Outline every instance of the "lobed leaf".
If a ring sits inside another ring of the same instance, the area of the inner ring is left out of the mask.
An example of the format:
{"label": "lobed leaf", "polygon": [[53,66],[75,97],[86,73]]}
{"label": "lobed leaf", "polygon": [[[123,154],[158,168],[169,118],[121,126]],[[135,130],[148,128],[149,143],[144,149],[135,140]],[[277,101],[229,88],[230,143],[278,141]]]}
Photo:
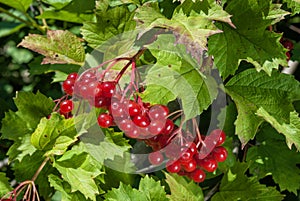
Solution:
{"label": "lobed leaf", "polygon": [[12,190],[12,187],[10,186],[9,179],[7,178],[5,173],[4,172],[0,172],[0,197],[2,197],[8,193]]}
{"label": "lobed leaf", "polygon": [[183,177],[175,174],[171,174],[165,173],[166,177],[166,181],[170,187],[171,193],[172,194],[167,197],[172,201],[187,201],[185,200],[194,201],[201,201],[204,199],[202,189],[196,184],[192,181],[188,181]]}
{"label": "lobed leaf", "polygon": [[[283,138],[279,138],[278,132],[274,129],[269,126],[264,126],[258,134],[257,139],[260,145],[256,146],[250,147],[247,153],[247,158],[246,158],[250,165],[250,170],[251,174],[258,176],[258,178],[263,178],[268,175],[272,175],[273,179],[279,186],[281,191],[287,190],[296,194],[300,186],[299,179],[300,181],[300,171],[297,166],[300,162],[300,155],[293,150],[289,150],[285,143]],[[282,172],[284,169],[284,174]],[[285,178],[289,178],[288,180]]]}
{"label": "lobed leaf", "polygon": [[21,12],[25,13],[30,6],[32,2],[32,0],[12,0],[14,1],[8,0],[0,0],[0,3],[2,3],[6,5],[14,8],[21,11]]}
{"label": "lobed leaf", "polygon": [[47,30],[47,36],[40,35],[36,34],[30,34],[24,38],[18,46],[22,46],[44,55],[45,57],[42,62],[42,64],[49,64],[47,63],[53,64],[57,63],[64,64],[62,63],[82,65],[84,61],[85,57],[85,52],[80,39],[70,32],[65,30]]}
{"label": "lobed leaf", "polygon": [[[266,72],[270,75],[273,68],[278,69],[278,65],[287,66],[285,51],[286,51],[279,42],[281,35],[267,30],[266,27],[272,24],[274,19],[279,20],[277,13],[282,13],[280,9],[273,10],[275,9],[270,6],[270,1],[258,1],[254,0],[240,1],[235,1],[231,0],[227,2],[226,11],[232,15],[232,21],[236,28],[231,27],[224,23],[218,23],[216,24],[219,29],[223,31],[222,33],[211,36],[209,40],[208,47],[209,54],[214,56],[214,61],[221,74],[224,79],[235,73],[241,60],[245,60],[253,64],[258,71],[264,70]],[[245,23],[244,19],[251,19],[250,23]],[[273,12],[269,12],[271,8]]]}
{"label": "lobed leaf", "polygon": [[264,71],[259,73],[254,69],[248,69],[233,77],[226,85],[226,91],[234,101],[237,107],[238,113],[237,120],[235,121],[236,133],[244,146],[249,140],[254,138],[259,126],[265,120],[256,114],[256,113],[259,108],[263,108],[280,123],[288,123],[290,120],[290,112],[295,111],[292,102],[300,98],[300,90],[299,92],[300,83],[291,76],[289,75],[282,74],[276,71],[272,73],[272,76],[268,76]]}
{"label": "lobed leaf", "polygon": [[248,168],[247,164],[241,163],[237,163],[231,170],[227,172],[222,179],[221,184],[219,190],[211,199],[213,201],[231,201],[242,200],[248,201],[252,200],[265,201],[278,201],[283,200],[283,196],[277,191],[275,187],[267,187],[264,185],[260,184],[256,177],[248,177],[244,174]]}
{"label": "lobed leaf", "polygon": [[[205,76],[200,73],[198,64],[185,50],[184,45],[174,45],[175,40],[173,36],[167,34],[158,36],[158,40],[148,46],[148,47],[151,52],[157,59],[157,63],[150,68],[146,76],[146,81],[147,87],[144,93],[145,94],[144,101],[166,103],[175,99],[175,97],[180,99],[182,104],[182,108],[184,112],[186,120],[190,119],[202,113],[212,102],[217,95],[217,85],[215,80],[211,76],[207,75]],[[159,97],[159,93],[163,93],[163,96]],[[155,101],[153,97],[157,97],[159,98]],[[152,94],[152,97],[146,94]],[[159,87],[163,90],[158,89]]]}
{"label": "lobed leaf", "polygon": [[96,48],[113,37],[124,32],[130,31],[135,29],[135,22],[133,21],[133,17],[134,13],[130,12],[126,6],[118,6],[105,11],[101,9],[96,13],[97,21],[95,22],[87,22],[83,23],[83,25],[81,29],[81,33],[83,37],[88,43],[89,46]]}

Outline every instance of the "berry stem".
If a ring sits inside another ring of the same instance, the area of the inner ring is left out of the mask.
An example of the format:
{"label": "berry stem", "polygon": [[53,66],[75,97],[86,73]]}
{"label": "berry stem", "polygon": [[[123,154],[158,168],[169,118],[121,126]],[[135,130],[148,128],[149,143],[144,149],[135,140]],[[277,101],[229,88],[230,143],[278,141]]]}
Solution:
{"label": "berry stem", "polygon": [[38,169],[35,173],[31,180],[32,181],[34,182],[37,178],[39,174],[42,170],[49,160],[51,158],[47,157],[46,157]]}
{"label": "berry stem", "polygon": [[198,148],[202,143],[204,147],[205,146],[206,146],[203,140],[202,139],[201,134],[199,130],[197,122],[195,118],[192,119],[194,130],[195,128],[196,133],[198,137],[199,141],[196,146]]}

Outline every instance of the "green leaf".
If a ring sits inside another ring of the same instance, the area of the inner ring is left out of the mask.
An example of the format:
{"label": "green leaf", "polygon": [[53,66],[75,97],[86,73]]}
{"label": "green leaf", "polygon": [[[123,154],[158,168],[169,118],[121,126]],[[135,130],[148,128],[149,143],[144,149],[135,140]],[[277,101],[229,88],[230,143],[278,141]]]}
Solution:
{"label": "green leaf", "polygon": [[203,201],[204,198],[203,195],[202,189],[196,184],[192,181],[188,181],[183,177],[176,174],[171,174],[165,173],[166,177],[166,181],[170,187],[171,193],[172,194],[167,197],[172,201],[188,201],[186,200],[193,201]]}
{"label": "green leaf", "polygon": [[96,14],[97,22],[85,22],[81,29],[81,33],[83,37],[88,43],[88,45],[94,48],[98,47],[98,46],[107,41],[113,37],[124,32],[134,30],[136,25],[134,20],[133,22],[133,17],[134,13],[130,12],[126,6],[118,6],[120,7],[115,7],[108,10],[99,10]]}
{"label": "green leaf", "polygon": [[113,189],[106,194],[105,195],[105,200],[108,201],[121,201],[119,200],[126,201],[142,201],[140,200],[146,201],[150,201],[146,195],[147,194],[142,193],[128,185],[123,185],[125,184],[121,183],[118,189]]}
{"label": "green leaf", "polygon": [[[66,182],[59,178],[58,176],[52,174],[48,176],[49,182],[52,187],[56,190],[60,192],[62,196],[61,201],[79,201],[86,200],[86,199],[83,194],[77,191],[72,193],[71,190],[71,186]],[[89,198],[88,200],[90,200]]]}
{"label": "green leaf", "polygon": [[286,142],[289,148],[292,149],[292,148],[293,143],[299,152],[300,149],[300,120],[299,115],[298,113],[294,111],[289,113],[289,124],[285,123],[279,123],[281,122],[277,120],[271,115],[263,108],[259,108],[257,111],[257,115],[261,116],[263,118],[273,126],[278,132],[283,134],[286,138]]}
{"label": "green leaf", "polygon": [[7,0],[0,0],[0,3],[6,4],[8,6],[12,7],[25,13],[31,4],[32,2],[32,0],[13,0],[15,1]]}
{"label": "green leaf", "polygon": [[[22,158],[22,161],[15,161],[13,167],[15,178],[17,178],[17,181],[21,182],[23,181],[32,179],[32,178],[40,166],[43,162],[45,158],[43,155],[44,153],[40,151],[36,151],[31,155],[27,155]],[[39,194],[45,198],[50,197],[53,193],[53,188],[51,188],[49,183],[48,180],[48,175],[51,174],[57,174],[57,171],[51,166],[49,162],[48,162],[43,168],[34,183],[38,186]]]}
{"label": "green leaf", "polygon": [[[264,70],[266,72],[270,75],[273,68],[277,69],[279,65],[287,66],[285,51],[286,51],[279,42],[281,35],[267,30],[265,28],[273,23],[273,17],[279,19],[273,9],[274,8],[270,8],[270,1],[259,1],[255,0],[237,1],[229,0],[227,2],[226,11],[233,16],[232,21],[236,28],[233,28],[224,23],[216,23],[219,29],[223,30],[223,33],[214,35],[209,38],[208,48],[209,54],[214,56],[214,61],[224,79],[230,75],[235,73],[241,60],[245,60],[253,64],[258,71]],[[250,23],[245,23],[245,19],[251,19]],[[268,16],[270,9],[272,9],[272,13]]]}
{"label": "green leaf", "polygon": [[0,23],[0,28],[1,26],[0,34],[0,38],[3,37],[11,35],[16,32],[17,32],[24,27],[26,27],[26,24],[21,23],[7,22],[3,21],[1,22]]}
{"label": "green leaf", "polygon": [[9,180],[6,176],[5,173],[1,172],[0,173],[0,197],[1,197],[8,193],[12,190],[12,187],[10,185]]}
{"label": "green leaf", "polygon": [[58,10],[60,11],[52,10],[45,10],[44,12],[36,17],[38,19],[52,19],[64,21],[68,22],[79,23],[83,23],[87,21],[92,21],[94,17],[94,14],[86,13],[80,13],[72,12],[64,10]]}
{"label": "green leaf", "polygon": [[5,118],[2,121],[2,126],[1,130],[3,138],[13,140],[17,140],[21,137],[26,136],[24,135],[33,133],[41,118],[49,115],[52,111],[55,105],[55,103],[49,98],[45,96],[38,91],[36,95],[31,92],[17,92],[16,97],[14,100],[15,104],[19,111],[15,112],[10,111],[5,114]]}
{"label": "green leaf", "polygon": [[83,133],[77,131],[75,127],[75,122],[74,118],[65,119],[63,116],[57,113],[52,113],[50,119],[46,118],[42,118],[41,121],[34,132],[31,137],[31,142],[33,146],[40,150],[47,151],[46,155],[62,155],[68,148],[72,144],[77,141],[77,137]]}
{"label": "green leaf", "polygon": [[157,182],[153,179],[146,175],[146,177],[142,178],[139,185],[139,189],[134,189],[130,186],[128,185],[124,185],[121,181],[119,188],[117,189],[115,188],[108,192],[105,196],[105,200],[110,201],[117,201],[121,200],[128,201],[138,201],[142,200],[149,201],[166,201],[168,200],[166,196],[164,189],[165,188],[161,186],[160,182]]}
{"label": "green leaf", "polygon": [[56,9],[60,9],[66,6],[67,5],[71,2],[73,1],[71,0],[42,0],[42,2],[50,5],[56,8]]}
{"label": "green leaf", "polygon": [[[207,37],[214,34],[222,32],[214,25],[213,21],[222,21],[231,23],[230,19],[230,15],[224,12],[215,12],[222,10],[219,8],[213,7],[213,9],[209,10],[208,15],[202,12],[198,13],[191,11],[188,16],[181,10],[174,13],[171,19],[166,18],[160,11],[158,4],[153,3],[151,4],[146,4],[138,8],[136,11],[135,19],[139,22],[139,27],[144,29],[148,29],[156,27],[165,28],[169,30],[173,31],[177,38],[176,39],[178,43],[185,44],[189,48],[188,51],[199,60],[203,50],[206,50],[207,41]],[[148,14],[151,13],[151,15]]]}
{"label": "green leaf", "polygon": [[40,35],[34,34],[30,34],[24,38],[18,46],[22,46],[26,48],[30,49],[43,55],[46,56],[43,60],[42,64],[46,64],[51,63],[51,64],[58,63],[62,64],[64,63],[82,65],[84,61],[85,57],[85,52],[80,40],[75,35],[68,31],[60,30],[47,30],[47,36]]}
{"label": "green leaf", "polygon": [[31,156],[37,149],[31,144],[31,135],[27,134],[29,135],[25,135],[20,139],[14,142],[15,143],[11,146],[10,147],[7,153],[9,157],[10,161],[16,160],[21,161],[22,161],[23,157],[24,157],[27,155]]}
{"label": "green leaf", "polygon": [[89,155],[79,150],[74,149],[67,152],[60,158],[54,162],[54,166],[62,175],[63,179],[69,183],[71,187],[71,192],[79,191],[84,195],[86,199],[90,199],[94,201],[96,200],[96,196],[99,192],[99,191],[94,179],[94,178],[103,173],[100,170],[101,166]]}
{"label": "green leaf", "polygon": [[274,71],[270,77],[264,72],[258,72],[254,69],[248,69],[233,77],[226,85],[226,91],[234,101],[237,107],[238,113],[237,120],[235,121],[236,131],[243,145],[244,145],[251,139],[253,139],[259,126],[264,120],[256,114],[257,110],[261,107],[264,109],[280,123],[288,123],[290,119],[290,112],[294,111],[292,101],[300,99],[300,90],[299,92],[300,83],[291,76]]}
{"label": "green leaf", "polygon": [[292,11],[292,15],[294,15],[300,13],[300,1],[298,0],[283,0],[283,2],[287,3],[288,9],[289,7]]}
{"label": "green leaf", "polygon": [[218,192],[212,197],[211,201],[234,201],[239,200],[248,201],[252,200],[263,201],[279,201],[283,199],[283,195],[278,192],[275,187],[267,187],[259,183],[256,177],[248,177],[244,174],[248,168],[247,164],[241,163],[236,163],[237,165],[230,170],[222,179],[220,187]]}
{"label": "green leaf", "polygon": [[[247,153],[247,160],[250,165],[250,170],[251,174],[256,175],[260,178],[262,178],[268,175],[272,175],[273,179],[279,186],[281,191],[287,190],[296,194],[300,186],[299,179],[300,181],[300,171],[297,166],[300,162],[300,155],[293,150],[289,150],[284,141],[284,139],[278,139],[278,134],[275,129],[274,129],[269,126],[264,126],[258,134],[257,139],[260,145],[250,147]],[[281,172],[284,171],[284,174]],[[289,178],[288,180],[285,178]]]}
{"label": "green leaf", "polygon": [[152,177],[151,179],[147,174],[145,177],[141,179],[139,186],[139,191],[140,191],[146,195],[147,195],[148,199],[148,200],[155,201],[165,201],[169,200],[166,196],[166,191],[165,193],[164,187],[161,186],[160,182],[155,181]]}
{"label": "green leaf", "polygon": [[225,132],[227,136],[233,136],[235,133],[235,129],[234,122],[236,121],[237,115],[237,109],[234,103],[230,102],[226,107],[222,108],[220,113],[217,118],[219,123],[218,124],[218,128],[220,128]]}
{"label": "green leaf", "polygon": [[[217,94],[217,85],[214,79],[208,75],[205,76],[200,73],[197,62],[191,58],[191,56],[187,54],[183,45],[174,45],[175,41],[173,35],[159,35],[157,41],[148,46],[148,47],[151,52],[157,59],[157,63],[150,68],[145,80],[147,87],[144,93],[145,93],[144,101],[166,103],[173,100],[176,97],[182,100],[182,108],[184,112],[186,120],[190,119],[198,115],[210,105]],[[162,91],[157,89],[162,87]],[[164,96],[159,96],[162,92]],[[152,94],[152,98],[147,94]],[[155,101],[153,97],[158,97]]]}
{"label": "green leaf", "polygon": [[128,140],[123,137],[123,133],[119,132],[114,132],[113,130],[109,129],[100,129],[98,125],[97,125],[91,128],[95,130],[89,130],[89,132],[81,137],[81,141],[84,143],[85,151],[90,154],[98,161],[103,164],[104,160],[110,159],[113,160],[116,156],[123,157],[123,154],[128,151],[131,147],[128,142]]}
{"label": "green leaf", "polygon": [[[81,66],[72,64],[41,64],[42,60],[42,56],[38,56],[40,57],[35,57],[33,61],[28,64],[29,68],[30,68],[29,73],[30,71],[30,75],[39,75],[52,72],[56,72],[59,71],[64,73],[69,74],[73,72],[78,72]],[[66,77],[65,78],[66,80]]]}

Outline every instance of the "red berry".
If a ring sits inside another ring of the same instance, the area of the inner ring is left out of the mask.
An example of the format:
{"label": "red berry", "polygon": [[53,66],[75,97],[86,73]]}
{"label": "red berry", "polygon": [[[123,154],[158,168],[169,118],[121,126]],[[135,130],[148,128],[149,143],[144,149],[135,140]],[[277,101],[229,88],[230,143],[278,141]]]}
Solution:
{"label": "red berry", "polygon": [[97,108],[102,108],[106,109],[108,108],[110,104],[110,100],[111,100],[110,98],[102,97],[95,97],[95,99],[91,99],[93,103],[90,103],[93,105]]}
{"label": "red berry", "polygon": [[148,155],[149,162],[153,165],[159,165],[163,162],[164,158],[161,152],[157,151],[155,152],[153,152]]}
{"label": "red berry", "polygon": [[204,181],[206,177],[206,175],[204,171],[200,169],[198,169],[194,170],[194,171],[190,173],[190,178],[195,182],[199,182],[199,183]]}
{"label": "red berry", "polygon": [[62,114],[66,114],[72,111],[73,109],[73,101],[71,100],[64,100],[66,101],[62,101],[60,104],[60,113]]}
{"label": "red berry", "polygon": [[79,75],[75,72],[71,73],[67,76],[67,79],[72,80],[76,80],[76,79],[78,76]]}
{"label": "red berry", "polygon": [[135,116],[140,114],[141,112],[141,106],[137,103],[134,101],[130,100],[128,104],[128,111],[130,116]]}
{"label": "red berry", "polygon": [[217,140],[216,146],[218,146],[222,145],[225,141],[226,139],[226,135],[224,131],[220,129],[216,129],[212,131],[211,134],[214,132],[214,133],[218,133],[215,135],[219,136]]}
{"label": "red berry", "polygon": [[104,113],[103,113],[99,115],[97,119],[99,126],[103,128],[107,128],[113,125],[113,119],[111,115]]}
{"label": "red berry", "polygon": [[164,122],[162,121],[152,121],[149,126],[148,128],[149,132],[153,135],[156,135],[161,133],[164,127]]}
{"label": "red berry", "polygon": [[112,99],[112,101],[110,107],[110,112],[114,118],[121,118],[124,114],[125,116],[125,111],[124,109],[125,107],[123,103],[122,103],[118,100]]}
{"label": "red berry", "polygon": [[220,146],[218,147],[217,147],[213,150],[212,155],[214,159],[218,162],[223,162],[227,159],[228,153],[226,149],[224,147]]}
{"label": "red berry", "polygon": [[181,165],[179,161],[173,161],[171,160],[167,162],[166,165],[166,170],[171,173],[178,173],[181,169]]}
{"label": "red berry", "polygon": [[208,157],[206,158],[205,158],[201,160],[198,162],[197,162],[200,167],[201,167],[208,172],[213,172],[217,169],[218,165],[217,161],[212,157]]}
{"label": "red berry", "polygon": [[189,148],[185,147],[181,147],[181,152],[182,152],[180,156],[181,156],[179,159],[180,162],[182,163],[186,163],[190,161],[192,158],[193,160],[193,154]]}
{"label": "red berry", "polygon": [[197,166],[197,164],[195,160],[193,159],[191,160],[186,163],[182,163],[181,165],[183,169],[187,172],[191,172],[195,170]]}
{"label": "red berry", "polygon": [[66,94],[70,95],[74,94],[73,93],[74,88],[75,80],[71,79],[67,79],[63,82],[62,87],[63,89]]}
{"label": "red berry", "polygon": [[161,120],[166,119],[167,115],[169,114],[169,110],[167,106],[156,104],[158,105],[153,105],[150,109],[148,113],[149,116],[151,120]]}
{"label": "red berry", "polygon": [[150,125],[150,120],[146,115],[142,115],[140,114],[138,115],[137,115],[133,117],[133,121],[137,126],[142,127],[146,127]]}
{"label": "red berry", "polygon": [[115,91],[116,86],[116,82],[112,81],[105,81],[107,82],[102,82],[100,87],[102,91],[103,96],[108,97],[106,98],[111,98],[113,95]]}
{"label": "red berry", "polygon": [[172,120],[168,119],[165,121],[165,125],[163,130],[162,133],[163,134],[167,135],[171,134],[174,128],[174,124]]}

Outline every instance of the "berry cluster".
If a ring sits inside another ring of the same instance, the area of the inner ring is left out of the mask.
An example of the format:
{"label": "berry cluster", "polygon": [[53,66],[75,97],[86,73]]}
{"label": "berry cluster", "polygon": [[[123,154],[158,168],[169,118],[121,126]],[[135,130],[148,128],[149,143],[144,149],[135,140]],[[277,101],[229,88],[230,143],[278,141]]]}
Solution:
{"label": "berry cluster", "polygon": [[294,46],[292,42],[293,41],[289,41],[291,40],[285,38],[281,38],[280,41],[281,44],[287,49],[289,50],[286,52],[287,60],[290,60],[291,56],[291,51],[293,50]]}
{"label": "berry cluster", "polygon": [[[81,101],[87,101],[91,107],[101,108],[100,113],[97,118],[98,125],[102,128],[106,128],[113,127],[122,131],[129,138],[144,141],[153,151],[148,156],[148,160],[151,165],[158,166],[164,164],[168,172],[188,176],[196,182],[203,182],[206,176],[205,172],[214,172],[218,166],[218,162],[222,162],[226,160],[227,152],[225,148],[221,146],[225,140],[225,133],[221,130],[217,129],[213,131],[206,137],[201,135],[195,121],[193,121],[193,128],[196,128],[194,133],[188,130],[183,129],[183,125],[175,125],[174,120],[184,114],[181,110],[170,113],[168,106],[160,104],[151,105],[150,103],[144,102],[138,94],[143,92],[144,87],[140,88],[136,85],[135,74],[135,60],[129,58],[129,63],[123,67],[115,79],[108,81],[105,79],[105,75],[112,66],[112,65],[102,72],[98,71],[98,68],[91,68],[79,75],[71,72],[61,86],[66,94],[64,98],[59,101],[59,112],[66,117],[72,117],[73,102],[68,97],[73,96],[77,98]],[[131,81],[123,91],[118,83],[120,79],[131,64]],[[127,94],[131,94],[128,99]]]}
{"label": "berry cluster", "polygon": [[[201,136],[200,140],[197,136],[194,141],[190,142],[180,143],[180,141],[174,141],[164,146],[167,148],[154,152],[150,153],[148,158],[151,164],[156,165],[160,165],[166,159],[168,159],[166,166],[166,170],[171,173],[176,173],[180,175],[184,175],[188,176],[196,182],[203,182],[206,176],[205,171],[210,172],[214,172],[218,166],[218,162],[222,162],[226,160],[228,154],[226,149],[221,145],[224,143],[226,136],[222,130],[217,129],[212,131],[210,135],[218,136],[218,138],[214,140],[212,138]],[[210,152],[204,151],[209,150]],[[166,141],[163,142],[168,142],[168,140]],[[161,141],[158,142],[162,143]]]}

